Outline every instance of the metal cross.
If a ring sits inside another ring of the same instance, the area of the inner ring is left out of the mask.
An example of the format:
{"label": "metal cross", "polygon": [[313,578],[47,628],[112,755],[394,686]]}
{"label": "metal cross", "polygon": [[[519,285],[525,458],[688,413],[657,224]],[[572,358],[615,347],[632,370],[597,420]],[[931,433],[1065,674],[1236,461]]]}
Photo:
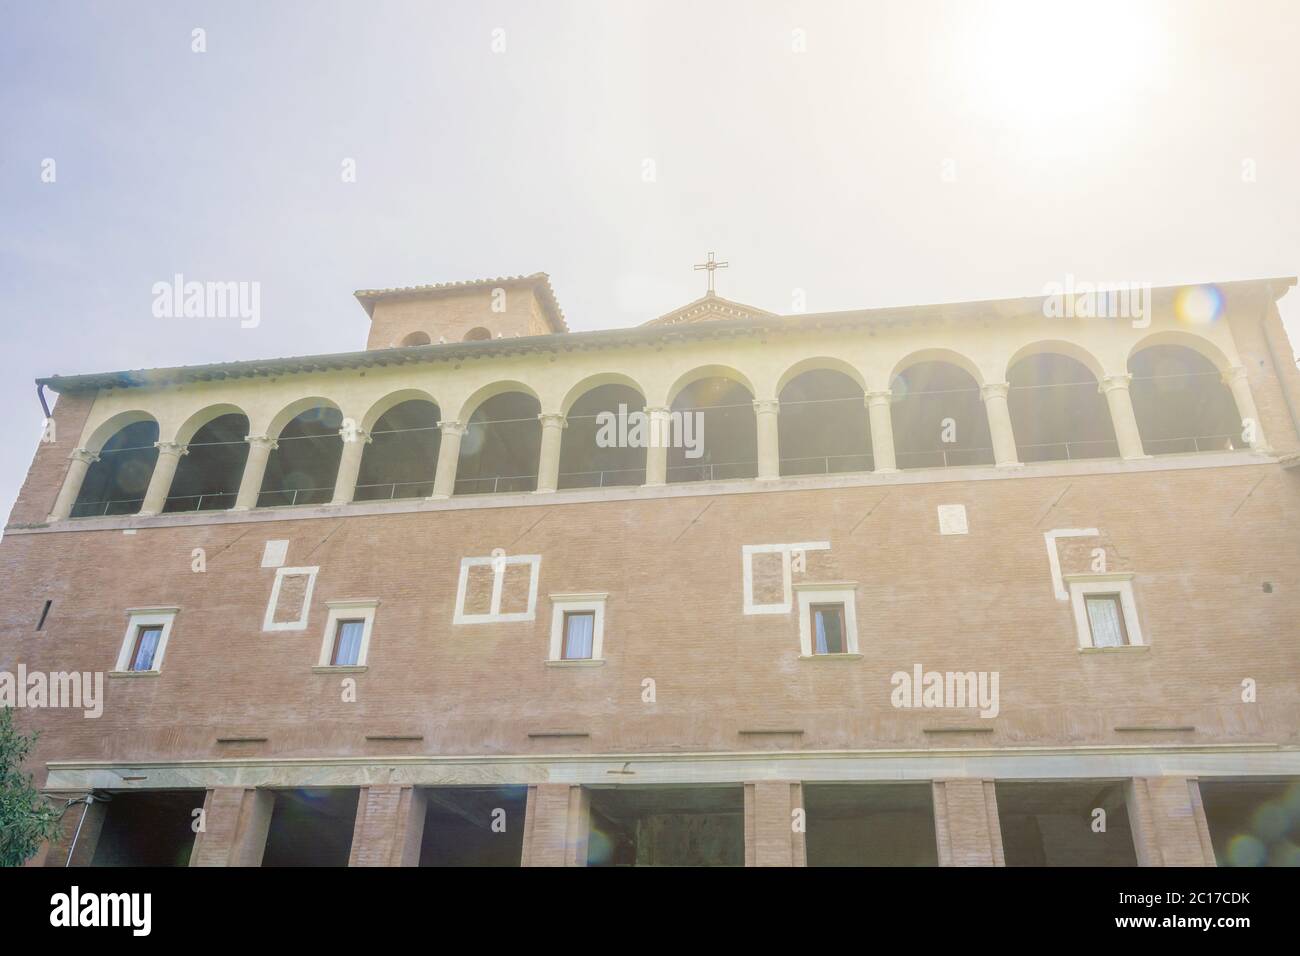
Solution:
{"label": "metal cross", "polygon": [[708,295],[715,295],[714,274],[716,269],[729,267],[729,263],[725,261],[721,262],[716,262],[714,252],[709,252],[707,262],[699,264],[695,264],[693,267],[695,271],[707,270],[708,274]]}

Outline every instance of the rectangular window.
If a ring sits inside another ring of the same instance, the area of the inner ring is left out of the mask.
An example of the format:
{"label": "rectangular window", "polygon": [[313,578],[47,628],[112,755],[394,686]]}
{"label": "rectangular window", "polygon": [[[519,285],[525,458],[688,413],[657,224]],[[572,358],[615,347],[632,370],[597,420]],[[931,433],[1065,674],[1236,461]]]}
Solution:
{"label": "rectangular window", "polygon": [[129,668],[132,671],[149,671],[154,669],[154,661],[163,632],[163,625],[142,625],[138,628]]}
{"label": "rectangular window", "polygon": [[845,619],[844,604],[810,604],[810,611],[812,619],[812,627],[815,643],[814,654],[841,654],[847,652],[845,641]]}
{"label": "rectangular window", "polygon": [[564,638],[562,660],[587,660],[592,659],[595,628],[595,611],[566,611],[564,615]]}
{"label": "rectangular window", "polygon": [[1105,594],[1091,594],[1084,596],[1087,616],[1094,647],[1118,647],[1127,645],[1128,641],[1120,593],[1107,593]]}
{"label": "rectangular window", "polygon": [[334,644],[330,662],[331,666],[356,666],[360,659],[360,651],[366,623],[365,619],[344,619],[337,622]]}

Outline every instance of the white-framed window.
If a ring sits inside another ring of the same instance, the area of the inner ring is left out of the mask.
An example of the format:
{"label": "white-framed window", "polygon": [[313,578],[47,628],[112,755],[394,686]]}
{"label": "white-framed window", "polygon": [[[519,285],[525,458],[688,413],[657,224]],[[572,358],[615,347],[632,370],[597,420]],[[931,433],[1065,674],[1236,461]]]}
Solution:
{"label": "white-framed window", "polygon": [[292,631],[305,630],[307,626],[315,580],[320,566],[312,567],[278,568],[263,622],[263,631]]}
{"label": "white-framed window", "polygon": [[801,656],[805,658],[859,656],[855,600],[856,582],[838,582],[818,583],[810,582],[793,585],[797,595]]}
{"label": "white-framed window", "polygon": [[[533,621],[535,617],[541,555],[510,555],[498,554],[485,557],[464,557],[461,563],[453,624],[473,624]],[[507,570],[516,566],[526,566],[528,575],[528,591],[526,601],[510,607],[503,607]],[[490,575],[491,591],[486,611],[466,612],[466,602],[470,587],[471,571]]]}
{"label": "white-framed window", "polygon": [[550,594],[553,607],[551,632],[548,661],[553,662],[582,662],[597,663],[603,660],[603,645],[606,593],[584,593],[580,594]]}
{"label": "white-framed window", "polygon": [[175,618],[179,609],[174,607],[129,608],[127,625],[113,672],[121,674],[156,674],[160,672]]}
{"label": "white-framed window", "polygon": [[1133,573],[1129,572],[1065,575],[1064,580],[1068,587],[1076,626],[1078,644],[1081,649],[1099,649],[1146,646],[1140,627],[1132,585]]}
{"label": "white-framed window", "polygon": [[[792,607],[792,595],[794,568],[797,558],[799,564],[806,567],[806,552],[829,550],[831,545],[825,541],[782,544],[742,545],[743,612],[747,615],[766,614],[788,614]],[[781,563],[782,587],[782,602],[755,604],[754,595],[754,555],[777,555]]]}
{"label": "white-framed window", "polygon": [[328,614],[317,664],[317,668],[358,668],[367,666],[368,652],[377,607],[380,602],[376,599],[327,601]]}

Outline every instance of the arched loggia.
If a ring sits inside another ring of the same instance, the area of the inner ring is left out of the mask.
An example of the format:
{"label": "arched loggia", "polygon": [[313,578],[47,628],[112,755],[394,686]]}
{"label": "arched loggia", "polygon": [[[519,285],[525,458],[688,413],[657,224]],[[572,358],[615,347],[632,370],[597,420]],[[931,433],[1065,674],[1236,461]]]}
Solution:
{"label": "arched loggia", "polygon": [[1008,407],[1016,440],[1018,459],[1022,462],[1089,459],[1119,457],[1119,451],[1107,401],[1099,391],[1097,378],[1090,369],[1077,359],[1059,353],[1041,352],[1016,361],[1008,370]]}
{"label": "arched loggia", "polygon": [[682,389],[672,403],[669,417],[671,428],[667,453],[667,479],[669,483],[751,478],[757,476],[757,423],[752,394],[747,387],[731,379],[719,376],[711,376],[697,380]]}
{"label": "arched loggia", "polygon": [[90,464],[71,511],[71,517],[135,514],[140,511],[160,452],[155,444],[159,438],[159,425],[149,418],[126,425],[114,433],[97,451],[98,459]]}
{"label": "arched loggia", "polygon": [[780,472],[782,476],[872,471],[874,466],[868,417],[862,387],[845,373],[829,369],[814,369],[798,375],[783,388],[779,396],[779,420]]}
{"label": "arched loggia", "polygon": [[892,423],[897,465],[900,469],[994,464],[994,454],[986,409],[978,383],[968,371],[952,363],[935,360],[911,365],[896,376],[891,385]]}
{"label": "arched loggia", "polygon": [[338,409],[330,406],[316,406],[301,412],[288,422],[275,437],[277,446],[269,456],[257,504],[262,507],[329,503],[333,494],[342,451],[342,440],[339,433],[343,417]]}
{"label": "arched loggia", "polygon": [[246,439],[249,428],[248,417],[239,413],[229,413],[213,419],[198,429],[186,444],[187,453],[181,457],[163,508],[164,512],[178,512],[224,510],[234,506],[249,449]]}
{"label": "arched loggia", "polygon": [[1243,423],[1230,390],[1223,382],[1222,373],[1208,358],[1188,347],[1174,344],[1148,346],[1134,354],[1129,361],[1131,399],[1145,454],[1154,455],[1230,450],[1248,447],[1250,441],[1243,434]]}

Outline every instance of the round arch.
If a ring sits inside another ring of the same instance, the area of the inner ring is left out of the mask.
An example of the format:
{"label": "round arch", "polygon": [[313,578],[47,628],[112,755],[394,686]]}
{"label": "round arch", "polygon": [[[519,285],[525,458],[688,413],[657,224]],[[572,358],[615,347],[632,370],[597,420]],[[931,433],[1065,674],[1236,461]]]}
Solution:
{"label": "round arch", "polygon": [[1127,358],[1127,364],[1131,366],[1132,361],[1135,356],[1146,349],[1155,346],[1165,346],[1172,345],[1185,347],[1199,354],[1210,362],[1219,372],[1226,372],[1234,364],[1215,343],[1197,334],[1180,330],[1167,330],[1148,335],[1133,346]]}
{"label": "round arch", "polygon": [[1009,381],[1010,372],[1019,362],[1038,355],[1049,354],[1058,354],[1077,361],[1089,371],[1099,383],[1105,374],[1102,364],[1091,352],[1079,345],[1065,340],[1043,340],[1025,346],[1015,352],[1007,363],[1003,374],[1004,380]]}
{"label": "round arch", "polygon": [[865,378],[857,368],[841,359],[825,356],[807,358],[796,363],[782,374],[778,380],[775,391],[775,397],[779,397],[783,390],[797,377],[807,372],[824,370],[838,372],[852,379],[865,393],[868,389]]}
{"label": "round arch", "polygon": [[486,401],[499,395],[511,392],[520,392],[532,398],[541,404],[541,399],[535,390],[524,383],[514,380],[503,380],[483,386],[470,395],[468,399],[462,403],[457,420],[463,423],[467,423],[476,410]]}
{"label": "round arch", "polygon": [[86,441],[83,447],[88,451],[94,453],[100,452],[106,442],[124,428],[142,422],[152,422],[157,424],[157,419],[152,415],[142,410],[129,410],[112,416],[97,426]]}
{"label": "round arch", "polygon": [[583,379],[569,389],[561,403],[560,414],[567,416],[575,403],[589,392],[597,388],[607,385],[621,385],[631,388],[640,394],[644,401],[646,397],[646,391],[640,383],[630,376],[623,373],[613,372],[593,374]]}
{"label": "round arch", "polygon": [[409,388],[391,392],[375,401],[363,417],[360,426],[364,431],[370,432],[377,421],[386,413],[400,404],[410,401],[423,401],[428,402],[436,406],[441,410],[442,406],[434,397],[425,390],[414,388]]}
{"label": "round arch", "polygon": [[670,406],[674,403],[683,390],[703,379],[716,377],[733,381],[747,390],[752,397],[756,396],[755,388],[749,378],[732,367],[723,365],[708,365],[694,368],[680,376],[669,390],[667,395],[666,404]]}
{"label": "round arch", "polygon": [[247,421],[249,417],[242,407],[227,403],[222,403],[204,407],[192,415],[177,430],[173,440],[181,444],[188,444],[197,432],[211,422],[226,415],[242,415]]}
{"label": "round arch", "polygon": [[274,438],[278,437],[286,425],[303,413],[314,408],[326,408],[341,412],[338,405],[329,399],[317,396],[300,398],[283,408],[271,420],[266,433],[268,437]]}
{"label": "round arch", "polygon": [[916,365],[929,362],[939,362],[953,365],[968,373],[974,380],[977,385],[982,387],[985,383],[985,379],[977,364],[968,357],[958,352],[944,348],[929,348],[913,352],[898,361],[889,375],[889,387],[893,389],[893,384],[899,375]]}

